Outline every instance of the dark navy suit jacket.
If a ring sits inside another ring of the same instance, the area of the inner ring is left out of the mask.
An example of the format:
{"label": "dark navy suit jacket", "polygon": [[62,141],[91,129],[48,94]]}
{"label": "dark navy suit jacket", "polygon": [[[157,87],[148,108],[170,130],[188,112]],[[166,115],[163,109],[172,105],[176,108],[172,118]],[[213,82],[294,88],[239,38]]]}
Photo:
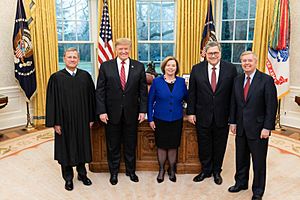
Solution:
{"label": "dark navy suit jacket", "polygon": [[174,121],[179,119],[183,117],[183,100],[187,100],[187,90],[184,79],[180,77],[176,77],[176,80],[172,92],[170,90],[163,76],[161,76],[154,79],[149,92],[148,99],[148,112],[147,116],[149,122],[153,121],[153,117],[161,120],[168,121]]}

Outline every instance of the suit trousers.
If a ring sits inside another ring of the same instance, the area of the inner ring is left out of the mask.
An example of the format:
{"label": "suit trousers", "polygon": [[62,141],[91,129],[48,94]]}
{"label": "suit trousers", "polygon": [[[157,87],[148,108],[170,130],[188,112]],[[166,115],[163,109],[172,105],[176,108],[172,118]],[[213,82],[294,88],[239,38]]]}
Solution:
{"label": "suit trousers", "polygon": [[137,118],[135,122],[131,123],[126,122],[126,119],[123,112],[120,122],[116,124],[113,124],[108,121],[107,125],[105,127],[106,131],[107,157],[109,168],[111,174],[117,174],[119,171],[120,162],[121,158],[121,144],[123,144],[123,148],[126,172],[131,173],[135,172],[136,166],[136,156],[137,134],[137,129],[138,123]]}
{"label": "suit trousers", "polygon": [[222,166],[228,138],[229,126],[221,127],[217,127],[217,126],[214,119],[210,127],[204,127],[199,124],[196,124],[197,131],[198,149],[199,159],[202,165],[202,171],[206,174],[216,173],[220,173],[222,170]]}
{"label": "suit trousers", "polygon": [[256,195],[262,196],[264,192],[265,188],[266,178],[266,161],[268,145],[268,139],[259,139],[251,140],[247,138],[245,134],[241,136],[236,136],[236,172],[235,177],[236,185],[244,186],[248,186],[249,175],[250,161],[250,156],[251,154],[253,165],[253,170],[254,174],[252,188],[253,194]]}
{"label": "suit trousers", "polygon": [[[70,181],[72,180],[74,176],[73,167],[71,166],[65,166],[61,165],[62,174],[62,178],[63,177],[65,181]],[[85,167],[85,163],[81,163],[76,166],[76,169],[78,173],[78,175],[82,176],[86,176],[87,172]]]}

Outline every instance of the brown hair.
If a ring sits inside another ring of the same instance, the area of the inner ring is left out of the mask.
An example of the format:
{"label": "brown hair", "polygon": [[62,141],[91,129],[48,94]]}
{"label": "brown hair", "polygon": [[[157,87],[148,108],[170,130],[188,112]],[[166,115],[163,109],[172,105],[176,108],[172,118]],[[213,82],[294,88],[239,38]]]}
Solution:
{"label": "brown hair", "polygon": [[161,70],[163,73],[164,75],[165,73],[165,68],[168,61],[173,60],[176,62],[176,70],[175,74],[176,76],[179,72],[179,64],[176,58],[172,56],[167,56],[163,61],[161,64]]}

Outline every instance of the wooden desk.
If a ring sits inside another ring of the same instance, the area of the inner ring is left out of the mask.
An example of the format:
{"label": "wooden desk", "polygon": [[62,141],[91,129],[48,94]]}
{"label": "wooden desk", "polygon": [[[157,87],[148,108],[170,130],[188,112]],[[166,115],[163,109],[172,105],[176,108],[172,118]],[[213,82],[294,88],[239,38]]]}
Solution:
{"label": "wooden desk", "polygon": [[7,104],[8,102],[8,97],[0,94],[0,109],[4,108]]}
{"label": "wooden desk", "polygon": [[[201,169],[201,165],[199,161],[198,154],[198,147],[196,131],[195,127],[186,121],[184,121],[181,143],[178,153],[177,173],[199,173]],[[136,162],[136,171],[157,171],[158,169],[157,152],[155,144],[154,134],[151,128],[149,127],[148,122],[143,122],[138,128],[138,138]],[[109,171],[107,162],[105,137],[104,126],[105,125],[96,123],[92,129],[91,137],[92,139],[92,147],[93,159],[89,166],[90,171],[95,172],[107,172]],[[120,172],[125,172],[125,166],[124,161],[121,161]]]}

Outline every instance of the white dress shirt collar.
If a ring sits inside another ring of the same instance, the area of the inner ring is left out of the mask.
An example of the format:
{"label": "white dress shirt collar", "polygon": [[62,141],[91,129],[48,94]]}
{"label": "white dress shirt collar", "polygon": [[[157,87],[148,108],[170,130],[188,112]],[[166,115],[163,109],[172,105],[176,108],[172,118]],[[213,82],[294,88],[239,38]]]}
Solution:
{"label": "white dress shirt collar", "polygon": [[70,75],[73,76],[73,73],[77,74],[75,73],[77,73],[77,69],[76,67],[74,71],[69,70],[67,67],[65,68]]}

